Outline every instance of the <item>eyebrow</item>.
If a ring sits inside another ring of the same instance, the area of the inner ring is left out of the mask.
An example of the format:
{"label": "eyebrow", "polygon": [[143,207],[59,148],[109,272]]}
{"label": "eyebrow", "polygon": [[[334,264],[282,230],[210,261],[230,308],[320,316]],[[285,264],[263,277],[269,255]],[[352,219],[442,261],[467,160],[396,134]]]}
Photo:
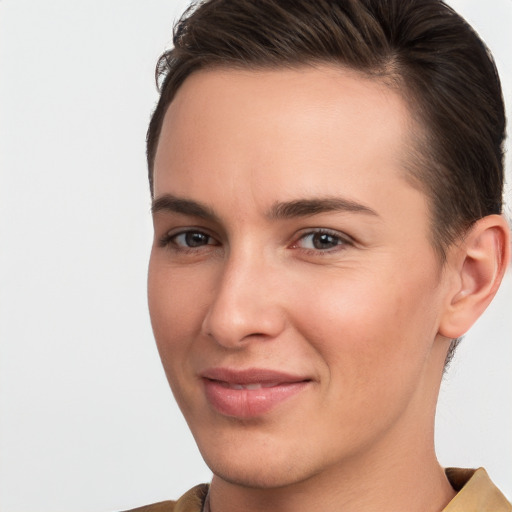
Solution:
{"label": "eyebrow", "polygon": [[287,202],[278,202],[274,203],[269,212],[268,217],[272,219],[287,219],[297,217],[305,217],[330,212],[347,212],[368,214],[374,216],[379,217],[378,213],[370,207],[347,199],[336,197],[327,197],[323,198],[301,199]]}
{"label": "eyebrow", "polygon": [[[288,219],[299,217],[311,216],[323,213],[334,212],[349,212],[366,214],[379,217],[376,211],[369,207],[351,200],[337,197],[326,197],[322,198],[301,199],[284,202],[275,202],[265,216],[271,220]],[[217,221],[218,217],[211,208],[196,201],[177,197],[170,194],[165,194],[153,200],[151,210],[152,214],[164,211],[182,214],[212,221]]]}
{"label": "eyebrow", "polygon": [[159,212],[172,212],[200,218],[213,221],[218,219],[213,211],[208,207],[195,201],[177,197],[169,194],[165,194],[153,200],[151,208],[151,211],[153,215]]}

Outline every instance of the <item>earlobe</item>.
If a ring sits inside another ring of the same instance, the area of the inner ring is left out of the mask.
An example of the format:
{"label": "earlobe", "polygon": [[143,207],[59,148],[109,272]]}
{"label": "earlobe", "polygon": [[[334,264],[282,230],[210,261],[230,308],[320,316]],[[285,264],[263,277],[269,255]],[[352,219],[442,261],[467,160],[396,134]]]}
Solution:
{"label": "earlobe", "polygon": [[489,215],[476,222],[462,242],[455,249],[453,266],[451,271],[456,273],[455,285],[450,291],[444,313],[440,323],[439,334],[449,338],[456,338],[462,336],[480,316],[492,300],[498,289],[508,264],[510,256],[510,235],[508,226],[504,218],[498,215]]}

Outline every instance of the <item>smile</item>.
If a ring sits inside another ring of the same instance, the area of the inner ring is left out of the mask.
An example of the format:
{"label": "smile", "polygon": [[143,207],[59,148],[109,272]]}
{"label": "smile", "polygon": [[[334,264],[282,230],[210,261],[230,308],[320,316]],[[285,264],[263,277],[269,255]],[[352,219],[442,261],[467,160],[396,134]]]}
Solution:
{"label": "smile", "polygon": [[311,383],[311,379],[270,370],[254,369],[239,371],[220,368],[216,368],[205,371],[201,375],[207,400],[214,410],[222,415],[245,419],[263,415],[271,411],[306,388]]}
{"label": "smile", "polygon": [[257,383],[242,385],[244,384],[234,384],[227,382],[218,381],[220,385],[222,385],[231,389],[240,390],[256,390],[264,388],[269,388],[274,387],[279,385],[279,382],[267,383]]}

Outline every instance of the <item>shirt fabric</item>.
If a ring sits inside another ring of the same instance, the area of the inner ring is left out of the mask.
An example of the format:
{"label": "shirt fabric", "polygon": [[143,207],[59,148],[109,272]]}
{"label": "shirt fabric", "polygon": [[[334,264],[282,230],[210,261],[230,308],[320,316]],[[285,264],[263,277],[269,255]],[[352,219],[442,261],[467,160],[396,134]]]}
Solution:
{"label": "shirt fabric", "polygon": [[[446,468],[447,477],[457,494],[441,512],[512,512],[512,506],[492,482],[484,468],[475,469]],[[201,484],[191,489],[176,501],[166,501],[133,509],[127,512],[210,512],[207,498],[209,488],[209,484]]]}

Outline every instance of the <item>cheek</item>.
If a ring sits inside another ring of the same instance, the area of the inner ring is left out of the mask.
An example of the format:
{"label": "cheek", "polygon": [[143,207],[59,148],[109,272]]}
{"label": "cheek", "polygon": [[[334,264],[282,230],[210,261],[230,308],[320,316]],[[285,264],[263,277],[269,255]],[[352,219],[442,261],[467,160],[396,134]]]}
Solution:
{"label": "cheek", "polygon": [[308,287],[308,293],[294,294],[302,296],[302,300],[295,299],[295,321],[297,330],[312,344],[329,368],[330,378],[341,380],[335,389],[346,390],[346,385],[361,390],[380,386],[385,381],[402,381],[419,372],[435,335],[435,309],[431,307],[433,298],[424,290],[433,283],[427,275],[408,275],[406,279],[394,278],[398,273],[386,273],[393,278],[385,279],[382,274],[358,273],[344,275],[342,279],[330,279],[324,283]]}
{"label": "cheek", "polygon": [[200,336],[204,307],[201,302],[204,295],[197,283],[202,281],[196,276],[190,276],[173,268],[163,259],[152,255],[150,261],[148,275],[148,304],[154,336],[165,373],[174,396],[180,408],[185,414],[194,400],[194,391],[190,386],[191,380],[194,370],[190,366],[193,359],[194,341]]}
{"label": "cheek", "polygon": [[183,359],[189,348],[192,340],[200,334],[204,305],[201,304],[200,286],[196,284],[202,280],[197,276],[191,280],[187,273],[178,271],[167,264],[158,257],[151,255],[148,276],[148,304],[154,335],[165,369],[169,371],[171,365],[178,367],[183,363]]}

